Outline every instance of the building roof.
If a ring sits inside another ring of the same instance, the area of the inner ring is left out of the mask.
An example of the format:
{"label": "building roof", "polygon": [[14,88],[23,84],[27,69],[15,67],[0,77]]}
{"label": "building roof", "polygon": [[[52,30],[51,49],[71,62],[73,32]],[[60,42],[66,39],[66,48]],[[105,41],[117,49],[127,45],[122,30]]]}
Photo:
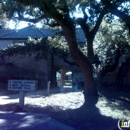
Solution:
{"label": "building roof", "polygon": [[[61,31],[52,29],[47,28],[49,29],[43,28],[37,28],[32,26],[28,26],[28,27],[23,28],[19,30],[4,29],[0,29],[0,39],[27,39],[29,37],[35,38],[39,38],[43,37],[41,38],[47,38],[45,37],[51,36],[51,37],[55,35],[57,33]],[[82,42],[82,43],[86,41],[84,34],[81,28],[77,28],[76,33],[77,40],[78,42]]]}

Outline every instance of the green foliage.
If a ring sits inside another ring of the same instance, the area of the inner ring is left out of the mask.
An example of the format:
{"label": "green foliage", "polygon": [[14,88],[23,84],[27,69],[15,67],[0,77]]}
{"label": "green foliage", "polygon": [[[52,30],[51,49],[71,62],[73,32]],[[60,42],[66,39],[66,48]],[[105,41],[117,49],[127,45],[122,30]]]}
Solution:
{"label": "green foliage", "polygon": [[58,35],[57,34],[54,38],[48,37],[48,40],[52,48],[56,48],[61,49],[66,52],[70,51],[69,50],[69,48],[66,40],[64,36]]}
{"label": "green foliage", "polygon": [[16,56],[20,54],[25,55],[27,54],[31,56],[32,55],[35,53],[36,54],[35,56],[36,60],[42,59],[44,59],[42,58],[47,59],[50,54],[51,58],[53,55],[56,55],[60,57],[61,58],[70,56],[69,55],[69,48],[66,41],[64,36],[57,35],[53,38],[49,37],[47,39],[43,39],[41,38],[37,39],[37,40],[30,37],[29,36],[28,41],[18,41],[13,44],[12,44],[6,48],[2,49],[0,53],[0,57],[11,56]]}
{"label": "green foliage", "polygon": [[[126,0],[103,0],[99,1],[95,0],[43,0],[35,1],[37,0],[6,0],[3,5],[3,9],[4,9],[8,18],[10,18],[22,20],[36,23],[40,20],[47,20],[42,24],[47,24],[50,26],[54,26],[52,27],[58,26],[62,27],[64,32],[65,31],[67,27],[68,28],[72,30],[73,36],[72,38],[76,41],[74,38],[76,37],[75,27],[79,25],[81,26],[84,31],[87,41],[91,41],[92,43],[91,44],[87,42],[87,44],[89,44],[95,49],[94,51],[96,55],[97,53],[99,58],[103,63],[104,64],[109,63],[114,60],[108,58],[115,54],[116,49],[125,50],[121,53],[126,52],[127,48],[129,48],[129,39],[128,32],[125,26],[129,27],[130,23],[129,21],[130,17],[129,18],[130,13],[130,1]],[[50,38],[48,39],[53,50],[53,52],[57,52],[63,54],[68,55],[70,49],[68,48],[72,48],[75,46],[78,48],[77,44],[73,44],[73,46],[70,46],[69,41],[67,43],[65,40],[67,36],[68,35],[65,35],[65,39],[63,36],[57,36],[54,38]],[[22,49],[27,51],[30,47],[32,49],[30,50],[45,50],[44,46],[42,49],[39,47],[43,45],[39,44],[41,43],[37,43],[37,47],[36,44],[30,44],[32,45],[27,44],[27,49]],[[78,18],[74,16],[75,11],[76,13],[76,7],[80,10],[83,15],[83,17]],[[20,48],[18,47],[22,47],[24,48],[26,46],[22,46],[18,45],[20,46],[13,47],[13,49],[18,48],[19,52],[22,52]],[[87,47],[86,46],[82,49],[82,54],[83,52],[86,54]],[[126,24],[125,24],[118,18],[113,15],[116,15],[122,19]],[[93,45],[93,41],[95,37],[94,46]],[[100,27],[101,21],[102,25]],[[99,33],[96,35],[97,31]],[[127,20],[128,17],[129,19]],[[103,23],[102,20],[103,18]],[[111,61],[109,62],[106,61]]]}
{"label": "green foliage", "polygon": [[[119,58],[123,57],[123,60],[127,59],[130,55],[128,52],[130,51],[130,41],[129,32],[126,30],[125,29],[124,23],[121,23],[116,19],[110,23],[109,21],[105,20],[103,21],[97,34],[94,43],[94,48],[95,54],[97,54],[100,61],[100,66],[97,67],[99,68],[96,68],[97,66],[96,67],[95,65],[95,69],[98,69],[98,71],[100,71],[106,66],[110,66],[116,63],[115,58],[117,54],[117,50],[119,50],[121,56]],[[122,64],[123,61],[120,61],[119,65]]]}
{"label": "green foliage", "polygon": [[48,37],[48,41],[52,51],[54,55],[57,55],[58,57],[63,59],[64,58],[70,57],[69,52],[69,47],[65,38],[63,35],[56,35],[54,38]]}
{"label": "green foliage", "polygon": [[35,58],[37,59],[35,60],[38,60],[42,58],[46,59],[47,58],[49,53],[51,54],[50,47],[49,48],[48,44],[45,39],[40,39],[36,40],[32,38],[29,38],[27,42],[25,41],[22,42],[20,41],[6,48],[1,50],[0,55],[0,56],[4,57],[2,56],[15,56],[20,54],[25,55],[27,54],[31,56],[31,55],[35,53],[36,54]]}
{"label": "green foliage", "polygon": [[[25,18],[28,18],[28,21],[35,21],[36,23],[35,19],[43,19],[50,18],[54,19],[58,22],[60,22],[60,20],[65,20],[71,14],[69,13],[73,14],[76,10],[76,8],[78,5],[81,10],[86,10],[87,16],[87,23],[91,24],[92,25],[96,23],[96,20],[101,12],[103,8],[106,8],[106,14],[110,13],[109,12],[107,9],[110,2],[114,8],[119,8],[120,10],[121,11],[129,15],[130,9],[130,2],[127,0],[111,0],[109,1],[101,0],[101,2],[96,0],[55,0],[37,0],[39,1],[33,0],[7,0],[3,2],[2,1],[3,10],[2,14],[6,14],[8,18],[17,18],[21,20],[25,20]],[[82,12],[83,14],[85,13],[83,12]]]}
{"label": "green foliage", "polygon": [[[97,19],[102,10],[106,5],[109,2],[104,0],[100,1],[92,0],[80,0],[82,1],[76,0],[67,0],[69,1],[63,0],[41,0],[37,1],[33,0],[5,0],[7,1],[2,4],[3,7],[3,10],[5,10],[4,14],[8,15],[8,18],[23,18],[23,20],[25,20],[24,18],[28,18],[28,22],[30,19],[32,20],[42,17],[42,19],[42,20],[48,18],[56,18],[55,19],[49,20],[46,21],[50,21],[45,24],[49,24],[53,22],[51,21],[58,22],[63,22],[60,20],[62,20],[66,21],[70,12],[71,12],[72,15],[76,10],[76,6],[79,5],[79,7],[84,15],[85,18],[87,14],[86,25],[88,25],[90,29],[93,28],[97,21]],[[121,9],[121,11],[122,11],[126,12],[127,9],[127,13],[128,15],[129,9],[129,2],[125,0],[111,0],[110,3],[112,3],[117,9],[117,7]],[[116,42],[119,43],[119,41],[123,40],[123,38],[118,35],[120,31],[120,30],[117,31],[109,34],[114,34],[112,37],[113,40],[114,38]],[[108,28],[104,29],[102,27],[102,35],[105,36],[106,41],[111,41],[109,40],[110,38],[108,32]],[[108,14],[108,15],[103,18],[106,18],[108,21],[114,19],[114,16]],[[112,26],[108,23],[106,23],[107,26]],[[70,20],[74,20],[73,17],[69,16],[73,19]],[[120,38],[117,38],[115,39],[115,36]],[[54,46],[57,47],[58,44]],[[46,15],[43,18],[42,16]],[[108,34],[107,36],[104,34]],[[58,40],[59,42],[59,38],[57,38]],[[86,10],[85,11],[85,12],[82,11]],[[54,17],[57,16],[57,18]],[[45,22],[43,23],[44,25],[45,23]]]}

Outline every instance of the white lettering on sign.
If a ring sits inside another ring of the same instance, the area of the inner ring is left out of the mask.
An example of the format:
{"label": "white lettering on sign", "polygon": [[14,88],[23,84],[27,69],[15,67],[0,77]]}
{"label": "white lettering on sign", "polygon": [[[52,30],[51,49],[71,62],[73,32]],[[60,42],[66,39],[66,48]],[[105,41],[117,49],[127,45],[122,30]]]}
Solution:
{"label": "white lettering on sign", "polygon": [[8,90],[21,91],[36,91],[37,81],[35,80],[8,80]]}

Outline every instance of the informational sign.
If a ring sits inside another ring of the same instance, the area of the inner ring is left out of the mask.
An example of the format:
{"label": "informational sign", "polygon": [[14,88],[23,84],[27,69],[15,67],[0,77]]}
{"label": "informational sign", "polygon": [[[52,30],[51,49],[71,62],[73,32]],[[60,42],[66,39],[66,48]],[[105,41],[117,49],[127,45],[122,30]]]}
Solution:
{"label": "informational sign", "polygon": [[37,81],[35,80],[8,80],[8,90],[19,91],[36,91]]}

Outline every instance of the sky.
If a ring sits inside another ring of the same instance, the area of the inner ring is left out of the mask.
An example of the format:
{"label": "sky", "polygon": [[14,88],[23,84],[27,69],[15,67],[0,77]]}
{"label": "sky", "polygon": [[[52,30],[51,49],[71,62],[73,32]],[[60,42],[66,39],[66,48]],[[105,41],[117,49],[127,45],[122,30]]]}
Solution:
{"label": "sky", "polygon": [[[16,28],[17,29],[19,29],[27,27],[29,24],[29,22],[26,22],[22,21],[20,22],[19,22]],[[8,27],[11,29],[15,29],[15,22],[12,20],[10,20],[8,24]],[[39,23],[36,24],[37,27],[41,27]]]}
{"label": "sky", "polygon": [[[20,29],[28,26],[28,23],[26,22],[22,22],[24,21],[20,22],[17,26],[17,29]],[[10,19],[8,26],[10,29],[15,29],[15,25],[13,21],[11,20]]]}

